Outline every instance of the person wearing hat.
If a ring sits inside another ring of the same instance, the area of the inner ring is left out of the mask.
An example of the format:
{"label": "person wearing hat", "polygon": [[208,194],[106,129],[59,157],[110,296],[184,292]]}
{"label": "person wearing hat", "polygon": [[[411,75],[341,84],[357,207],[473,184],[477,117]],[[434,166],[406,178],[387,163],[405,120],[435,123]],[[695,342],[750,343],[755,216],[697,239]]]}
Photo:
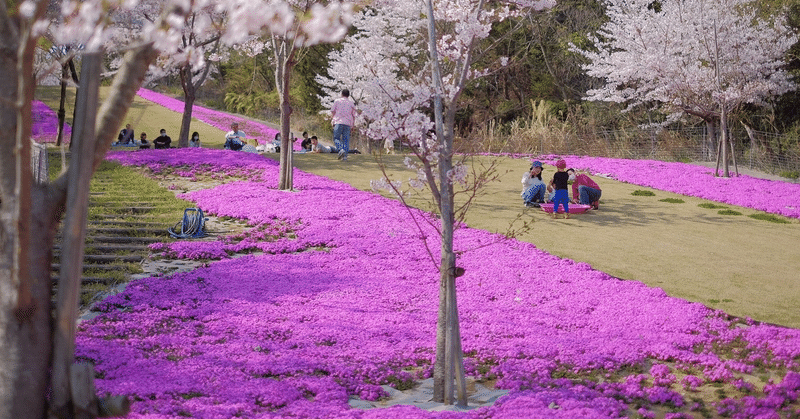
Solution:
{"label": "person wearing hat", "polygon": [[565,171],[566,167],[566,163],[562,158],[556,162],[557,173],[555,173],[553,178],[550,183],[555,191],[553,199],[553,212],[552,214],[553,218],[557,218],[557,216],[559,205],[563,205],[565,218],[569,218],[569,204],[570,200],[568,190],[569,174]]}
{"label": "person wearing hat", "polygon": [[542,163],[538,160],[533,162],[528,172],[524,174],[521,181],[523,185],[521,196],[526,207],[539,207],[544,201],[546,186],[542,180]]}

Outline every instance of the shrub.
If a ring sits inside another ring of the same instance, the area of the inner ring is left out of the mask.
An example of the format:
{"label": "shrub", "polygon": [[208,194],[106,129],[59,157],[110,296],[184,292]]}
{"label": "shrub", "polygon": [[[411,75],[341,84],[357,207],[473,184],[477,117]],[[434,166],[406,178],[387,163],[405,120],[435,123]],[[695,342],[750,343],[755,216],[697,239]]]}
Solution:
{"label": "shrub", "polygon": [[796,179],[800,178],[800,171],[792,170],[790,170],[786,171],[780,171],[779,176],[786,178],[793,179],[797,180]]}
{"label": "shrub", "polygon": [[727,209],[727,207],[726,206],[708,202],[704,202],[706,203],[702,203],[698,204],[699,207],[709,209]]}
{"label": "shrub", "polygon": [[637,190],[633,192],[632,191],[631,195],[636,196],[655,196],[655,193],[651,191],[645,190]]}
{"label": "shrub", "polygon": [[718,214],[723,215],[742,215],[742,213],[737,211],[728,209],[726,209],[718,211]]}
{"label": "shrub", "polygon": [[757,213],[748,215],[748,217],[755,219],[776,223],[783,224],[788,224],[792,222],[787,219],[773,214],[763,213]]}

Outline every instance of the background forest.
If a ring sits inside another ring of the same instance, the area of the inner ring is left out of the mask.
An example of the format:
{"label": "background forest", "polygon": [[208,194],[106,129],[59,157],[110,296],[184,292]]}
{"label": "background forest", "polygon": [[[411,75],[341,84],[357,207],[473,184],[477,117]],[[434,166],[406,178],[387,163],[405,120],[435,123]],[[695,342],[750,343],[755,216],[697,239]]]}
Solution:
{"label": "background forest", "polygon": [[[497,61],[498,56],[510,57],[509,64],[470,84],[462,96],[458,117],[456,147],[461,151],[536,153],[562,153],[624,157],[642,157],[686,161],[708,159],[709,153],[702,150],[705,127],[699,118],[687,117],[669,125],[666,130],[644,129],[646,125],[664,121],[665,114],[641,107],[625,112],[624,104],[583,100],[587,91],[603,83],[588,76],[581,66],[587,62],[584,57],[570,50],[570,43],[582,49],[591,49],[590,36],[607,20],[602,2],[590,0],[561,0],[549,13],[532,13],[520,19],[510,19],[497,25],[490,37],[482,42],[495,46],[475,67]],[[798,92],[793,91],[774,98],[764,106],[745,106],[730,116],[730,130],[735,143],[739,163],[796,178],[800,169],[800,150],[797,139],[800,132],[800,116],[796,111]],[[233,51],[229,60],[221,63],[216,72],[197,92],[197,100],[207,106],[274,122],[279,121],[280,109],[272,54],[267,51],[257,54]],[[326,76],[328,55],[339,44],[320,44],[301,50],[291,79],[292,127],[330,138],[330,125],[319,113],[325,110],[320,99],[325,94],[316,77]],[[759,16],[766,17],[787,13],[787,24],[796,32],[800,27],[800,3],[796,0],[756,1]],[[157,80],[159,90],[181,96],[180,80],[176,75]],[[789,71],[795,78],[800,72],[796,44],[786,56]],[[754,129],[749,136],[744,124]]]}

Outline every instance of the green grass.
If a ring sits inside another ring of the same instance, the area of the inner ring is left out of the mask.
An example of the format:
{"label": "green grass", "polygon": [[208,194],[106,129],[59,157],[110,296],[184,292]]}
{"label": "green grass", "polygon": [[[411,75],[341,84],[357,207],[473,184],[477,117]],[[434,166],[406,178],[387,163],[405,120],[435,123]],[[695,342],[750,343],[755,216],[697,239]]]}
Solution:
{"label": "green grass", "polygon": [[741,212],[729,209],[726,209],[718,211],[718,214],[723,215],[732,215],[736,216],[741,215],[743,214]]}
{"label": "green grass", "polygon": [[661,202],[662,202],[678,204],[680,203],[684,203],[686,202],[682,199],[678,198],[666,198],[658,200]]}
{"label": "green grass", "polygon": [[781,224],[790,224],[792,221],[784,217],[778,216],[773,214],[763,213],[756,213],[748,215],[748,217],[759,220],[771,222]]}
{"label": "green grass", "polygon": [[727,206],[723,205],[721,205],[709,202],[704,202],[706,203],[702,203],[698,204],[698,207],[709,209],[727,209]]}
{"label": "green grass", "polygon": [[787,171],[780,171],[779,176],[786,178],[793,179],[797,180],[796,179],[800,178],[800,171],[795,171],[791,170]]}
{"label": "green grass", "polygon": [[633,192],[632,191],[631,195],[636,196],[655,196],[655,193],[651,191],[645,190],[637,190]]}

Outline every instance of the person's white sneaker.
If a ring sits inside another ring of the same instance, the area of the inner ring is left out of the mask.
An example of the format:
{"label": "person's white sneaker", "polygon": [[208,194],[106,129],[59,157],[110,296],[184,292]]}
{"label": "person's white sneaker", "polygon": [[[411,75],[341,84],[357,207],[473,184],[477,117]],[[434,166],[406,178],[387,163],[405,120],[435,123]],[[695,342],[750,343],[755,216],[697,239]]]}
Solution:
{"label": "person's white sneaker", "polygon": [[343,150],[339,150],[337,158],[338,160],[342,160],[345,156],[345,151]]}

